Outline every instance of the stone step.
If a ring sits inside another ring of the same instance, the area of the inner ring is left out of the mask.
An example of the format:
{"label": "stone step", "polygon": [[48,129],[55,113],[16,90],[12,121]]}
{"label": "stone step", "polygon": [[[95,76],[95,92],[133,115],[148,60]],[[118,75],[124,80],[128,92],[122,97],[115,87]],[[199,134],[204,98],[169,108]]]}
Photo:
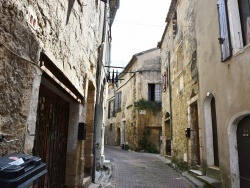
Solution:
{"label": "stone step", "polygon": [[86,176],[85,178],[84,176],[83,183],[83,188],[89,188],[92,182],[92,177],[90,176]]}
{"label": "stone step", "polygon": [[197,185],[197,187],[202,188],[209,188],[206,183],[196,178],[197,177],[193,174],[190,174],[192,173],[185,171],[187,172],[183,172],[182,175],[188,179],[190,181]]}
{"label": "stone step", "polygon": [[208,184],[208,185],[212,185],[210,186],[217,188],[222,188],[222,186],[221,182],[217,180],[207,176],[196,176],[196,178]]}
{"label": "stone step", "polygon": [[195,176],[202,176],[202,172],[199,170],[192,169],[188,171],[191,172],[189,173]]}
{"label": "stone step", "polygon": [[101,185],[99,184],[93,183],[87,188],[101,188]]}
{"label": "stone step", "polygon": [[210,187],[221,188],[222,186],[221,182],[219,180],[212,178],[214,177],[204,176],[200,170],[195,169],[191,169],[190,171],[189,169],[189,174],[194,177],[198,180],[203,182],[208,186],[202,186],[205,187]]}

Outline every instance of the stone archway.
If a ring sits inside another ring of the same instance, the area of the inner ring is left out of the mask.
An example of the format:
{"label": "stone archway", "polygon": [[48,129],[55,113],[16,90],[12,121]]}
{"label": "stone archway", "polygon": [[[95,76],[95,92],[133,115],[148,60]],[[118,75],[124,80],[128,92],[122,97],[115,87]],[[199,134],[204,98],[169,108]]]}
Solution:
{"label": "stone archway", "polygon": [[217,129],[216,110],[215,105],[215,101],[214,96],[210,93],[209,92],[204,102],[204,119],[205,127],[204,125],[205,133],[205,150],[206,160],[207,166],[215,166],[219,167],[219,157],[218,146]]}
{"label": "stone archway", "polygon": [[230,169],[231,187],[240,187],[240,180],[239,161],[238,155],[237,136],[237,130],[239,122],[245,117],[250,115],[250,111],[244,111],[235,115],[230,119],[228,129],[228,135],[229,151]]}

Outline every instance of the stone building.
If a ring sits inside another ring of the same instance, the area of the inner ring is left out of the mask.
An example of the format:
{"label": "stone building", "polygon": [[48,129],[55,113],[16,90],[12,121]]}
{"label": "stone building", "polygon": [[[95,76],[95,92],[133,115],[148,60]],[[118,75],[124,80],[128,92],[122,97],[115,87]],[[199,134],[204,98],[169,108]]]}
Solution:
{"label": "stone building", "polygon": [[[93,143],[101,134],[103,116],[95,117],[95,109],[104,107],[102,92],[105,87],[105,71],[103,66],[108,62],[109,56],[110,35],[108,34],[116,12],[118,0],[102,1],[84,0],[62,1],[30,1],[0,0],[0,13],[1,17],[0,24],[0,132],[6,140],[18,139],[19,142],[8,143],[0,142],[1,156],[15,152],[22,152],[39,156],[47,165],[48,172],[40,183],[38,187],[82,187],[84,177],[94,174],[96,164],[100,162],[101,152],[93,152]],[[85,124],[87,132],[85,142],[83,139],[84,135],[79,134],[79,127],[84,128]]]}
{"label": "stone building", "polygon": [[[186,0],[178,1],[172,0],[166,20],[166,26],[161,41],[158,43],[161,50],[162,91],[162,136],[163,146],[161,152],[162,155],[170,157],[179,164],[183,163],[193,168],[200,165],[201,148],[200,139],[200,126],[198,121],[199,117],[198,113],[199,111],[198,97],[199,93],[198,81],[197,60],[196,56],[197,52],[197,46],[194,25],[194,0]],[[186,129],[188,134],[185,134]]]}
{"label": "stone building", "polygon": [[250,99],[248,95],[250,90],[249,79],[250,66],[249,25],[250,10],[249,7],[249,1],[243,0],[239,1],[229,0],[216,0],[206,1],[194,0],[195,27],[197,39],[197,61],[199,73],[199,85],[200,121],[203,136],[202,159],[202,174],[221,181],[224,187],[230,187],[234,188],[241,187],[250,187],[250,168],[249,164],[250,154],[249,148],[250,134],[249,135],[250,127],[249,123],[250,117]]}
{"label": "stone building", "polygon": [[126,149],[127,147],[133,150],[138,150],[145,149],[151,152],[159,152],[161,145],[160,134],[161,136],[161,114],[160,110],[161,100],[161,81],[160,64],[161,66],[160,57],[160,49],[154,48],[134,55],[128,64],[119,76],[119,80],[117,85],[111,85],[110,83],[107,105],[109,108],[107,115],[105,134],[105,143],[113,145],[120,145]]}

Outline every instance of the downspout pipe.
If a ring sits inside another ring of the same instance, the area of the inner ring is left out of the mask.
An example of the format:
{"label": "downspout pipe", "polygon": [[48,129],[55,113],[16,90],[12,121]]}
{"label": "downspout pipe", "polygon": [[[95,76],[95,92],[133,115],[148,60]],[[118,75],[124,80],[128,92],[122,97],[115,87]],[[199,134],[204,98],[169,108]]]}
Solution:
{"label": "downspout pipe", "polygon": [[171,142],[173,138],[173,134],[172,121],[172,89],[171,85],[172,87],[171,82],[171,70],[170,61],[169,59],[168,68],[168,80],[169,88],[168,86],[169,90],[169,97],[170,113],[170,124],[171,138]]}
{"label": "downspout pipe", "polygon": [[[92,182],[95,182],[96,162],[96,148],[97,150],[96,135],[97,127],[101,125],[98,125],[98,118],[97,113],[98,115],[98,108],[102,107],[100,101],[100,94],[101,96],[100,90],[102,78],[101,77],[102,67],[103,51],[103,47],[104,47],[103,43],[105,42],[106,34],[106,25],[107,15],[107,11],[109,0],[106,3],[105,1],[104,16],[103,25],[102,42],[100,46],[97,69],[96,82],[97,89],[96,90],[95,111],[94,122],[94,126],[93,133],[94,131],[93,142],[93,157],[92,176]],[[99,118],[103,118],[101,117],[99,117]]]}

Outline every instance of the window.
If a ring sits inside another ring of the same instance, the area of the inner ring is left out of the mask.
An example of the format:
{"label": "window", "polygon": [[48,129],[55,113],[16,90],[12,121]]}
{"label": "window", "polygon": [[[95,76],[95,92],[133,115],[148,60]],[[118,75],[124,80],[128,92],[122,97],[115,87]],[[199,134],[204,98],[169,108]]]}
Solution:
{"label": "window", "polygon": [[109,129],[109,131],[112,131],[112,124],[110,124]]}
{"label": "window", "polygon": [[238,0],[239,5],[239,9],[241,22],[242,30],[243,44],[246,45],[250,43],[250,1],[248,0]]}
{"label": "window", "polygon": [[115,117],[115,111],[114,106],[115,102],[116,101],[113,100],[109,101],[108,108],[108,119],[112,117]]}
{"label": "window", "polygon": [[218,0],[218,14],[219,18],[220,34],[219,41],[221,48],[221,60],[224,61],[228,59],[231,55],[236,53],[244,46],[249,44],[250,42],[250,1],[248,0]]}
{"label": "window", "polygon": [[162,90],[163,92],[167,90],[166,89],[168,85],[168,66],[167,68],[166,66],[165,71],[162,76]]}
{"label": "window", "polygon": [[175,39],[175,37],[178,32],[177,18],[177,11],[175,11],[175,12],[172,19],[173,29],[173,36]]}
{"label": "window", "polygon": [[116,112],[121,110],[121,98],[122,92],[118,92],[116,93],[115,94],[115,110]]}
{"label": "window", "polygon": [[227,9],[225,0],[219,0],[217,5],[218,7],[219,20],[220,36],[219,41],[221,49],[221,60],[222,62],[228,59],[231,55],[230,39],[229,35],[228,20],[227,13]]}
{"label": "window", "polygon": [[169,79],[168,81],[169,77],[169,72],[168,68],[170,64],[170,53],[168,50],[167,55],[167,56],[165,64],[165,70],[162,76],[162,90],[163,92],[166,91],[167,88],[169,83],[168,84]]}
{"label": "window", "polygon": [[35,30],[36,30],[37,26],[37,20],[36,16],[33,16],[36,14],[32,13],[29,13],[27,17],[27,20],[31,27]]}
{"label": "window", "polygon": [[161,100],[161,85],[159,84],[148,84],[148,100],[151,101],[156,102],[160,102]]}

